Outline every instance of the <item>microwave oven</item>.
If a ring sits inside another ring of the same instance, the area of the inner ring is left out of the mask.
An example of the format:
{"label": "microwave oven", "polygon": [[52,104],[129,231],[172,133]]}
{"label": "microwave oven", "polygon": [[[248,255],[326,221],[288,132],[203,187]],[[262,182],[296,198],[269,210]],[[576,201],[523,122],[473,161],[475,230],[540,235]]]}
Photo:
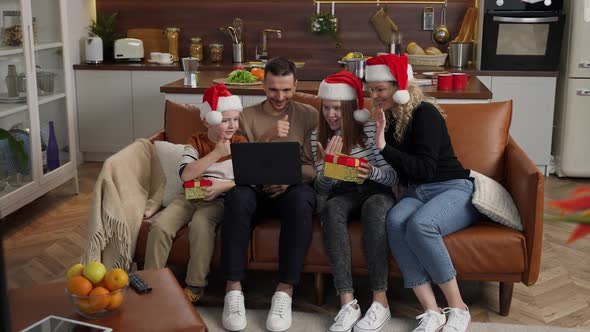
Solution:
{"label": "microwave oven", "polygon": [[563,6],[563,1],[511,0],[486,0],[484,4],[484,11],[481,56],[481,69],[492,70],[556,71],[558,68],[565,17],[562,10]]}

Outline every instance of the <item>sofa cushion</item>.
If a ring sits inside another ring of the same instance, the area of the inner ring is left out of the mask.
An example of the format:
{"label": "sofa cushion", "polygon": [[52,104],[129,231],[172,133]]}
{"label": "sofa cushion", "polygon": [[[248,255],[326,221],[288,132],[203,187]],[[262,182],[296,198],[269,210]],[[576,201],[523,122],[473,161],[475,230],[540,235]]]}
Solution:
{"label": "sofa cushion", "polygon": [[166,140],[172,143],[179,144],[186,144],[190,136],[196,132],[204,132],[208,130],[200,118],[200,111],[197,106],[189,104],[178,104],[168,100],[166,100],[165,111],[165,122],[164,127],[166,135]]}
{"label": "sofa cushion", "polygon": [[464,104],[440,105],[447,114],[446,121],[454,150],[456,155],[465,168],[475,170],[501,183],[504,179],[504,152],[509,140],[509,130],[511,121],[512,107],[511,101],[482,104]]}
{"label": "sofa cushion", "polygon": [[184,144],[174,144],[164,141],[155,141],[154,145],[159,161],[161,167],[164,173],[166,181],[162,203],[162,206],[168,206],[183,189],[183,183],[179,175],[179,162],[184,151]]}
{"label": "sofa cushion", "polygon": [[492,179],[472,170],[470,175],[474,178],[474,192],[472,198],[472,203],[478,211],[492,220],[501,224],[517,230],[522,231],[523,227],[518,210],[511,196],[505,188],[500,184]]}

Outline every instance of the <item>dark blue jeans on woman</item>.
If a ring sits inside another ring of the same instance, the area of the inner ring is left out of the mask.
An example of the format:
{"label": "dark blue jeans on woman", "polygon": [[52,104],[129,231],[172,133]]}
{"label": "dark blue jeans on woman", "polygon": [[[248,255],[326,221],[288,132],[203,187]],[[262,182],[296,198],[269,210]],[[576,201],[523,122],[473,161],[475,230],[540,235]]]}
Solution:
{"label": "dark blue jeans on woman", "polygon": [[427,283],[443,284],[453,279],[457,275],[442,237],[468,227],[477,220],[479,214],[471,202],[474,187],[473,182],[467,179],[456,179],[443,182],[430,183],[413,186],[409,186],[405,196],[387,213],[386,222],[389,245],[401,271],[404,279],[404,287],[409,288],[414,288]]}

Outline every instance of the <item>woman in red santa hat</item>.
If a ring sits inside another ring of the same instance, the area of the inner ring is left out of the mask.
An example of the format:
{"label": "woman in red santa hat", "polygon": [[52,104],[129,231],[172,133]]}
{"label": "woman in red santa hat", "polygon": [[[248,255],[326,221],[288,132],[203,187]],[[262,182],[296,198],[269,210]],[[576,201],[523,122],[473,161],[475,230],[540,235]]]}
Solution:
{"label": "woman in red santa hat", "polygon": [[[441,330],[445,332],[465,332],[470,322],[470,314],[461,296],[456,279],[456,272],[442,237],[468,227],[478,219],[478,213],[470,201],[474,187],[468,170],[464,168],[454,153],[442,110],[437,106],[427,101],[420,89],[410,81],[413,76],[407,57],[390,54],[368,59],[365,77],[376,109],[376,144],[385,160],[397,171],[401,183],[407,184],[407,191],[399,202],[387,213],[386,222],[389,245],[403,275],[405,287],[413,289],[425,311],[418,318],[418,327],[413,331],[433,332]],[[448,308],[440,309],[433,294],[432,283],[438,285],[444,293]]]}
{"label": "woman in red santa hat", "polygon": [[[391,317],[386,295],[388,272],[388,259],[389,255],[385,227],[385,215],[394,202],[390,187],[397,183],[397,176],[394,170],[381,156],[375,144],[375,122],[366,122],[369,118],[369,111],[364,108],[363,83],[355,76],[346,70],[327,77],[321,82],[318,93],[321,100],[321,110],[318,128],[312,132],[311,139],[312,152],[316,165],[317,176],[314,185],[318,194],[324,243],[330,262],[334,279],[334,284],[342,306],[333,323],[328,329],[329,332],[352,331],[353,327],[355,332],[379,331]],[[359,214],[361,219],[363,247],[368,266],[369,276],[373,293],[373,302],[361,320],[361,309],[354,297],[351,270],[351,252],[348,225],[351,216]],[[324,176],[324,155],[334,155],[341,152],[355,158],[364,158],[369,162],[358,167],[357,177],[364,180],[362,184],[337,180]]]}

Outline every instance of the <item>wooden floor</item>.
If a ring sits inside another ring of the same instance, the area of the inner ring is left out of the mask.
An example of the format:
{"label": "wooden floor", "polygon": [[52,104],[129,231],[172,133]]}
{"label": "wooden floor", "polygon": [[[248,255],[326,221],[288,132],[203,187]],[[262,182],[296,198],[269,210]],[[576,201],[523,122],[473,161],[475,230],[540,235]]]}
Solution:
{"label": "wooden floor", "polygon": [[[569,245],[564,244],[575,225],[558,222],[545,222],[543,250],[540,279],[534,286],[528,287],[518,283],[515,287],[510,317],[498,316],[498,286],[494,283],[462,282],[460,285],[466,301],[470,306],[474,321],[570,327],[578,326],[590,327],[590,250],[590,236]],[[66,268],[77,262],[84,249],[86,234],[86,221],[93,187],[102,163],[85,163],[79,168],[80,182],[80,195],[73,195],[73,188],[70,182],[47,194],[1,221],[7,232],[4,244],[8,270],[8,288],[25,287],[37,284],[64,280]],[[399,280],[391,279],[389,290],[392,312],[394,316],[413,317],[420,313],[419,305],[411,293],[403,289]],[[267,307],[272,291],[267,285],[276,277],[271,273],[256,273],[254,277],[250,276],[245,286],[248,307]],[[313,305],[313,279],[305,275],[293,301],[296,309],[326,312],[336,312],[338,308],[336,297],[332,289],[328,294],[328,303],[321,307]],[[562,180],[550,176],[545,183],[545,200],[565,198],[570,190],[577,185],[590,185],[590,180]],[[223,285],[218,278],[212,278],[211,284],[207,291],[205,305],[221,305],[223,297]],[[365,309],[369,303],[367,278],[355,278],[356,295]]]}

